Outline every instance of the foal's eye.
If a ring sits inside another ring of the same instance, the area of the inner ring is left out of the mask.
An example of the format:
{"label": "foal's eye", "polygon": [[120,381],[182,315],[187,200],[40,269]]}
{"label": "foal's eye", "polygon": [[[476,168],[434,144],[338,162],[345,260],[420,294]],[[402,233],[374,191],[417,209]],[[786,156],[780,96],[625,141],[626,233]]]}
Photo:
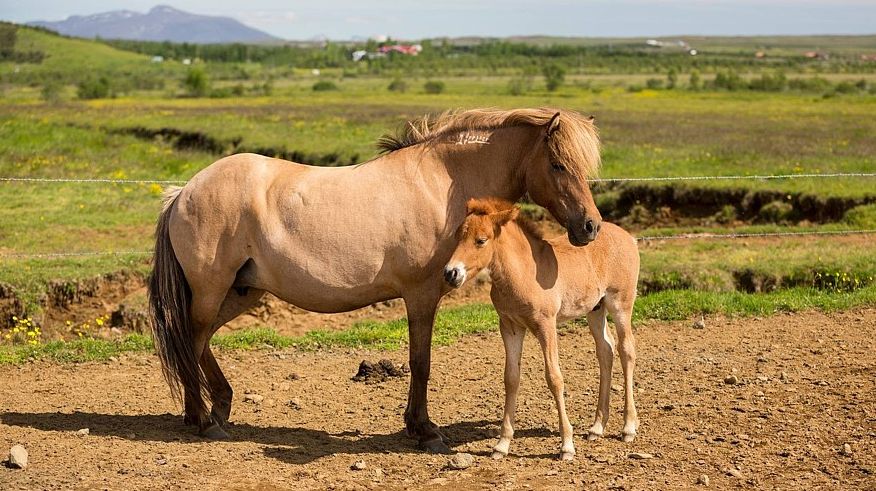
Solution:
{"label": "foal's eye", "polygon": [[552,162],[551,165],[552,170],[558,172],[564,172],[566,169],[564,165],[558,163]]}
{"label": "foal's eye", "polygon": [[489,240],[485,237],[480,237],[475,239],[475,243],[477,247],[483,247],[486,243]]}

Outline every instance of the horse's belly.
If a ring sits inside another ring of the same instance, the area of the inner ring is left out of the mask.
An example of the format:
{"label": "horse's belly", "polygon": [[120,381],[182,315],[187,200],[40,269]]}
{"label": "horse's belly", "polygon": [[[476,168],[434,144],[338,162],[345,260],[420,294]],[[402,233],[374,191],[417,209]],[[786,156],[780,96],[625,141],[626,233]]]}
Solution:
{"label": "horse's belly", "polygon": [[269,291],[281,299],[307,310],[319,312],[339,312],[348,311],[399,296],[399,289],[392,275],[382,271],[373,262],[347,255],[343,257],[320,256],[317,251],[305,248],[300,248],[294,251],[276,251],[272,254],[254,258],[254,270],[246,281],[247,285]]}

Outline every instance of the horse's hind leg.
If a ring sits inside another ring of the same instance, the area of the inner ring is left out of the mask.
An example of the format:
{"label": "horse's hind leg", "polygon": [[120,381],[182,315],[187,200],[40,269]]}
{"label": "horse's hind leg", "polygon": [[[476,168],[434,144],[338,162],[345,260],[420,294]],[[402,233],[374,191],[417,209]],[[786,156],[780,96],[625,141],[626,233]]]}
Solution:
{"label": "horse's hind leg", "polygon": [[[213,405],[210,415],[213,422],[225,428],[230,417],[233,394],[233,390],[215,359],[208,344],[200,358],[200,364],[208,383],[210,395]],[[253,288],[233,288],[228,291],[219,311],[218,317],[212,327],[212,332],[215,333],[221,326],[258,304],[258,303],[266,291]]]}
{"label": "horse's hind leg", "polygon": [[610,391],[613,360],[614,353],[611,339],[606,328],[606,310],[603,306],[597,310],[591,312],[587,314],[588,323],[596,344],[596,351],[599,367],[599,374],[600,378],[598,402],[594,422],[588,433],[588,440],[594,440],[602,436],[608,421],[609,413]]}
{"label": "horse's hind leg", "polygon": [[624,411],[624,426],[622,431],[623,441],[628,442],[633,441],[636,435],[639,422],[634,401],[634,389],[633,374],[635,367],[636,355],[634,338],[631,326],[631,320],[635,296],[612,299],[606,303],[615,324],[618,340],[618,349],[624,377],[624,394],[625,398]]}
{"label": "horse's hind leg", "polygon": [[[191,313],[192,345],[194,358],[202,362],[204,353],[214,332],[213,326],[217,321],[222,304],[233,281],[233,275],[224,282],[220,275],[202,275],[203,281],[195,282],[189,281],[192,293],[191,300]],[[192,393],[185,391],[185,402],[186,422],[197,425],[201,435],[211,439],[227,439],[228,435],[217,423],[213,421],[207,411],[207,407],[202,393]],[[201,365],[208,392],[212,393],[205,368]]]}

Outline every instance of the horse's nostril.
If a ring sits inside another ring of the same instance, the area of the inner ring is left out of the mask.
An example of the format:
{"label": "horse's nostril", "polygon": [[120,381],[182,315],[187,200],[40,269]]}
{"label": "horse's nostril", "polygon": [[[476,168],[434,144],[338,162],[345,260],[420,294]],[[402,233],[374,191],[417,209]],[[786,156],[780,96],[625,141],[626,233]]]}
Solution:
{"label": "horse's nostril", "polygon": [[588,219],[585,224],[585,230],[588,234],[592,234],[594,230],[594,225],[593,220]]}

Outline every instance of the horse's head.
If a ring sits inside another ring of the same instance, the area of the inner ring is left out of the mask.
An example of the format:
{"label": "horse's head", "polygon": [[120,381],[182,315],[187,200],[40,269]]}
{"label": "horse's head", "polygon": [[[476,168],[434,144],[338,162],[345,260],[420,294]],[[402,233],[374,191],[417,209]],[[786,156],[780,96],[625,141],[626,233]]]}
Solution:
{"label": "horse's head", "polygon": [[503,226],[518,216],[519,209],[511,203],[503,200],[491,199],[470,199],[467,204],[467,215],[465,221],[461,224],[456,233],[457,245],[450,259],[444,269],[444,277],[446,282],[454,288],[458,288],[465,282],[466,278],[474,275],[482,269],[490,264],[494,251],[494,242],[501,232]]}
{"label": "horse's head", "polygon": [[542,127],[541,144],[534,146],[526,165],[526,188],[531,198],[538,204],[546,208],[567,230],[569,240],[573,245],[582,246],[594,240],[599,231],[602,218],[594,202],[588,183],[588,177],[596,174],[600,164],[600,151],[598,134],[592,117],[585,118],[574,112],[559,111]]}

